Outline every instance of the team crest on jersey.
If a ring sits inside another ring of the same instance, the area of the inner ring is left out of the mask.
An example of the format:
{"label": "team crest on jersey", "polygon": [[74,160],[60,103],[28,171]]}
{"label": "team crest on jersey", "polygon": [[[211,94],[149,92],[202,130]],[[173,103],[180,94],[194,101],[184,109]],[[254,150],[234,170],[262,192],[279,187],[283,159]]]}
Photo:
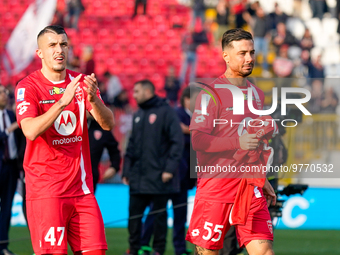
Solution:
{"label": "team crest on jersey", "polygon": [[265,134],[265,133],[264,129],[261,129],[256,132],[256,137],[259,138],[263,137]]}
{"label": "team crest on jersey", "polygon": [[155,114],[150,114],[149,117],[149,123],[152,124],[156,121],[157,117],[157,115]]}
{"label": "team crest on jersey", "polygon": [[267,223],[268,228],[271,234],[273,234],[272,221],[270,220],[268,220]]}
{"label": "team crest on jersey", "polygon": [[135,123],[138,123],[140,121],[140,117],[138,115],[135,119]]}
{"label": "team crest on jersey", "polygon": [[84,98],[83,90],[78,86],[76,90],[76,91],[75,95],[78,101],[78,102],[82,102]]}
{"label": "team crest on jersey", "polygon": [[77,118],[73,112],[66,110],[62,112],[61,113],[55,121],[54,124],[54,126],[57,132],[62,135],[67,136],[73,133],[76,127]]}
{"label": "team crest on jersey", "polygon": [[102,137],[102,132],[98,130],[95,130],[94,133],[94,137],[97,141],[98,140]]}
{"label": "team crest on jersey", "polygon": [[64,93],[66,89],[64,88],[54,87],[50,90],[49,91],[50,95],[51,95],[58,94],[56,95],[62,94]]}

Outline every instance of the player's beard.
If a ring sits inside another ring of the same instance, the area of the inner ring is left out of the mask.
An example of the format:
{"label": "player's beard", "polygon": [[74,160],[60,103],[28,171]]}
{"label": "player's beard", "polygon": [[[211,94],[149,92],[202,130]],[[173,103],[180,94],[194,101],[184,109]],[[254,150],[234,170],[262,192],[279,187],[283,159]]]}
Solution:
{"label": "player's beard", "polygon": [[242,77],[246,77],[250,75],[251,74],[253,70],[253,66],[255,65],[251,64],[251,69],[247,70],[249,71],[243,71],[242,68],[239,72]]}

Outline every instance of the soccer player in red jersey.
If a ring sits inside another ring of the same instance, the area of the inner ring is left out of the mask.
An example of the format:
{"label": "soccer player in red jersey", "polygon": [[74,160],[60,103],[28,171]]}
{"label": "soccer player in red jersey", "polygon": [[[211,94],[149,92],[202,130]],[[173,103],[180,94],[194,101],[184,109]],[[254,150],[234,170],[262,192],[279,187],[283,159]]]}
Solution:
{"label": "soccer player in red jersey", "polygon": [[113,114],[102,102],[98,88],[98,84],[94,74],[84,75],[66,69],[66,65],[68,50],[68,38],[63,28],[58,26],[47,26],[37,36],[38,48],[36,52],[42,62],[42,69],[34,72],[19,83],[16,89],[16,111],[18,123],[26,137],[27,143],[23,166],[26,174],[26,181],[27,215],[32,243],[35,254],[67,254],[67,241],[75,254],[98,255],[104,255],[107,248],[103,220],[96,200],[93,194],[93,187],[88,134],[86,118],[87,109],[104,130],[111,130],[114,124]]}
{"label": "soccer player in red jersey", "polygon": [[[227,71],[209,86],[215,88],[209,92],[217,94],[221,100],[216,103],[203,90],[197,98],[196,104],[190,127],[193,147],[197,154],[198,168],[205,166],[221,166],[232,167],[238,171],[247,163],[235,160],[233,156],[238,149],[253,150],[260,146],[255,134],[249,134],[245,131],[248,120],[259,117],[249,110],[247,102],[247,89],[251,88],[253,107],[258,110],[262,110],[264,99],[264,93],[258,88],[249,82],[246,77],[252,73],[255,59],[254,41],[251,34],[241,29],[232,29],[224,33],[222,40],[223,57],[227,66]],[[223,244],[224,237],[231,225],[235,225],[239,244],[245,247],[250,255],[273,255],[272,243],[273,239],[273,229],[268,207],[270,203],[275,204],[276,198],[274,191],[266,179],[263,188],[252,185],[253,193],[250,208],[246,220],[243,224],[236,224],[231,217],[236,195],[242,179],[240,175],[233,172],[209,173],[203,174],[198,172],[198,179],[197,190],[193,212],[186,239],[196,245],[196,254],[203,255],[217,255]],[[216,87],[215,84],[230,84],[239,88],[244,94],[236,100],[244,100],[244,114],[240,115],[233,114],[233,95],[229,89]],[[207,105],[207,114],[203,114],[202,105]],[[223,123],[216,125],[216,119]]]}

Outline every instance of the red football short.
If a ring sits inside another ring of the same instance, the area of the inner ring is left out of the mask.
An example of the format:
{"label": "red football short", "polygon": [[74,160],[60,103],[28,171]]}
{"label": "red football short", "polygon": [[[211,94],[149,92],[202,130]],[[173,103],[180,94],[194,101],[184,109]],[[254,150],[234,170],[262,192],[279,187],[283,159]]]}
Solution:
{"label": "red football short", "polygon": [[[198,246],[208,249],[214,249],[218,250],[223,248],[224,237],[230,227],[230,215],[233,205],[232,203],[223,203],[195,200],[194,207],[188,231],[186,236],[186,240]],[[240,247],[247,245],[251,240],[273,240],[273,231],[272,224],[266,201],[261,191],[262,197],[257,198],[254,194],[247,221],[245,225],[235,225],[237,237]]]}
{"label": "red football short", "polygon": [[67,254],[67,242],[69,243],[73,252],[82,251],[86,251],[102,249],[107,249],[104,226],[102,216],[96,200],[93,194],[69,198],[52,198],[29,201],[27,201],[27,214],[32,243],[35,254],[39,255],[44,254],[58,253]]}

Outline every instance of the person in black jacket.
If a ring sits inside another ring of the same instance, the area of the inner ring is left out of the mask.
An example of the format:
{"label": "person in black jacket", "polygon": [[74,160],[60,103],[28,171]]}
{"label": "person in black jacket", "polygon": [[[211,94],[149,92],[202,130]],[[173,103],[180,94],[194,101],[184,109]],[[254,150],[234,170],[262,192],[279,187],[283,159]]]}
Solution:
{"label": "person in black jacket", "polygon": [[4,86],[0,85],[0,255],[11,255],[15,254],[8,249],[8,244],[11,213],[12,204],[16,189],[19,176],[19,171],[17,167],[17,148],[16,139],[18,126],[15,119],[15,113],[8,109],[6,109],[9,91]]}
{"label": "person in black jacket", "polygon": [[124,160],[123,175],[123,182],[129,185],[130,189],[129,214],[129,221],[128,225],[129,235],[129,242],[130,248],[127,254],[137,255],[141,245],[140,241],[142,224],[141,219],[138,215],[142,215],[147,206],[152,202],[153,206],[152,211],[157,211],[154,223],[154,235],[153,244],[154,254],[163,254],[165,250],[167,226],[167,219],[166,206],[170,194],[179,192],[179,178],[178,169],[180,161],[182,157],[183,145],[183,136],[177,115],[173,109],[167,104],[165,100],[154,95],[155,86],[148,80],[143,80],[135,83],[133,95],[139,106],[139,110],[133,115],[133,126],[131,135]]}
{"label": "person in black jacket", "polygon": [[[194,87],[187,86],[183,91],[180,100],[182,105],[175,110],[180,120],[180,125],[182,130],[184,142],[184,148],[181,161],[179,166],[180,186],[180,192],[170,196],[174,208],[173,237],[173,243],[176,255],[184,255],[191,254],[191,250],[186,250],[185,231],[185,226],[187,218],[187,210],[188,190],[193,188],[196,183],[196,178],[190,178],[190,167],[194,172],[195,164],[189,160],[194,160],[197,158],[192,154],[196,154],[191,145],[189,127],[192,113],[194,110],[196,98],[200,91]],[[143,255],[147,255],[154,225],[154,215],[148,215],[143,225],[142,238],[141,237],[142,250],[144,251]],[[192,159],[189,158],[191,153]]]}
{"label": "person in black jacket", "polygon": [[97,122],[96,122],[92,116],[88,116],[88,126],[89,140],[91,156],[91,162],[94,188],[94,192],[96,191],[96,187],[99,180],[99,172],[98,168],[101,158],[103,152],[106,147],[110,158],[111,166],[104,171],[103,179],[107,179],[112,177],[119,171],[120,165],[120,152],[118,148],[118,143],[114,137],[111,131],[107,131],[103,130]]}

